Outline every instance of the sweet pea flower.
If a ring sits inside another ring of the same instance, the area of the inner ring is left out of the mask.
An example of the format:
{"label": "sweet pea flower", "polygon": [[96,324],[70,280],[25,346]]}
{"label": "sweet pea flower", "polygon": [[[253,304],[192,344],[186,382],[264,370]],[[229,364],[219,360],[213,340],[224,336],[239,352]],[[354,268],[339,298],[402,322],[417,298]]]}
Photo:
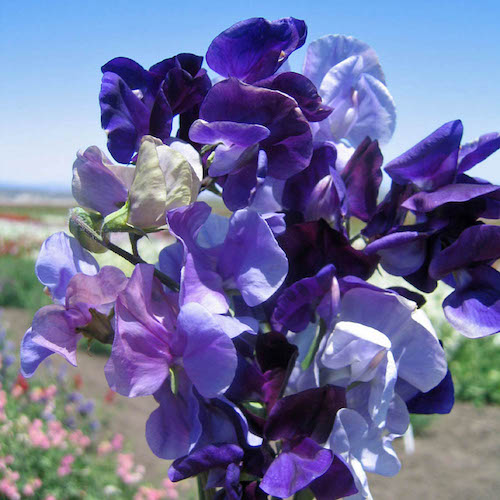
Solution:
{"label": "sweet pea flower", "polygon": [[192,54],[184,53],[157,63],[147,70],[131,59],[121,57],[111,60],[102,67],[103,75],[99,98],[101,110],[101,123],[108,136],[108,148],[114,158],[121,163],[129,163],[139,148],[142,137],[150,134],[162,140],[167,140],[170,135],[173,117],[180,113],[181,125],[181,136],[183,130],[187,131],[193,120],[197,118],[197,112],[200,104],[211,85],[205,70],[201,68],[203,58]]}
{"label": "sweet pea flower", "polygon": [[257,177],[267,177],[278,180],[284,180],[301,171],[308,165],[312,154],[312,137],[309,125],[296,101],[282,92],[244,84],[233,77],[216,84],[208,93],[200,109],[200,119],[194,122],[189,133],[190,139],[196,143],[214,146],[214,151],[210,157],[209,175],[213,177],[227,176],[224,180],[223,200],[230,210],[247,207],[251,201],[252,192],[257,185]]}
{"label": "sweet pea flower", "polygon": [[202,397],[212,398],[222,393],[231,383],[236,367],[236,353],[231,339],[211,314],[203,306],[193,302],[185,303],[179,308],[176,295],[167,295],[153,275],[153,266],[141,264],[136,267],[128,285],[118,296],[115,307],[116,329],[111,355],[105,367],[105,374],[111,388],[120,394],[130,397],[154,394],[160,404],[160,409],[153,413],[149,419],[146,433],[151,446],[165,458],[176,458],[189,450],[194,433],[199,432],[195,408],[199,404],[194,396],[195,389]]}
{"label": "sweet pea flower", "polygon": [[98,148],[93,146],[78,155],[73,167],[73,195],[81,206],[99,212],[104,218],[103,231],[117,231],[137,228],[141,230],[152,229],[165,224],[165,210],[189,204],[197,198],[203,174],[203,170],[198,152],[190,145],[178,139],[167,139],[165,143],[147,134],[142,139],[135,168],[112,164]]}
{"label": "sweet pea flower", "polygon": [[[437,280],[443,279],[456,288],[443,304],[446,317],[455,328],[466,336],[480,337],[500,331],[500,318],[498,314],[498,272],[490,265],[500,256],[499,233],[497,226],[481,223],[478,218],[500,219],[500,188],[484,181],[470,177],[465,172],[500,148],[500,135],[489,133],[473,143],[460,146],[463,130],[462,122],[457,120],[445,124],[408,151],[387,165],[386,170],[393,179],[391,190],[365,233],[372,237],[377,233],[383,233],[366,247],[366,252],[380,255],[382,267],[392,274],[399,275],[422,291],[431,292],[437,285]],[[416,224],[404,224],[408,211],[415,214]]]}
{"label": "sweet pea flower", "polygon": [[40,281],[47,286],[56,303],[42,308],[35,314],[32,326],[26,333],[22,341],[21,350],[21,372],[27,377],[32,376],[40,363],[53,353],[58,353],[76,367],[76,349],[80,333],[97,336],[109,335],[112,327],[108,325],[106,331],[102,331],[102,326],[107,324],[107,316],[118,293],[126,284],[127,279],[119,269],[107,266],[100,270],[94,258],[78,244],[76,240],[62,233],[56,233],[45,241],[36,264],[36,272]]}
{"label": "sweet pea flower", "polygon": [[[180,284],[180,303],[197,302],[206,307],[214,313],[224,314],[230,309],[225,290],[239,290],[246,304],[250,306],[259,305],[271,297],[284,281],[288,268],[288,264],[284,252],[279,246],[268,224],[260,215],[247,209],[235,212],[229,220],[219,217],[210,217],[210,207],[201,201],[193,205],[168,212],[167,218],[171,232],[181,241],[184,248],[183,263]],[[227,328],[230,320],[225,320]],[[160,268],[162,259],[160,255]]]}
{"label": "sweet pea flower", "polygon": [[318,92],[324,103],[335,110],[326,119],[314,125],[315,139],[338,143],[345,138],[352,146],[357,147],[367,136],[386,143],[394,132],[396,120],[395,104],[385,84],[385,79],[375,51],[365,43],[355,38],[342,35],[328,35],[311,43],[308,47],[303,69],[303,73],[318,88]]}
{"label": "sweet pea flower", "polygon": [[252,18],[235,24],[217,36],[209,46],[206,57],[208,65],[215,71],[225,77],[235,77],[247,83],[253,83],[273,75],[285,62],[290,54],[304,44],[307,34],[307,28],[304,21],[291,17],[272,21],[261,18]]}

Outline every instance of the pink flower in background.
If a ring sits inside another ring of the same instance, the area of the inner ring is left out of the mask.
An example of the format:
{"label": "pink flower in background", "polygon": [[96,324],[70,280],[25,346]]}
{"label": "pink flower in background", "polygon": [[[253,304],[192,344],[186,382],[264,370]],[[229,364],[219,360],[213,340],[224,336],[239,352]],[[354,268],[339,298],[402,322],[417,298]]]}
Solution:
{"label": "pink flower in background", "polygon": [[175,500],[179,498],[179,492],[177,491],[177,487],[178,485],[174,483],[168,478],[165,478],[162,483],[166,493],[166,498],[170,499]]}
{"label": "pink flower in background", "polygon": [[149,487],[141,486],[135,495],[133,500],[160,500],[165,498],[165,492],[161,490],[156,489]]}
{"label": "pink flower in background", "polygon": [[64,456],[61,460],[60,466],[59,467],[57,473],[59,477],[63,477],[70,474],[71,472],[71,467],[74,462],[75,458],[73,457],[74,456],[69,454]]}
{"label": "pink flower in background", "polygon": [[116,473],[125,484],[133,484],[143,480],[145,470],[143,465],[137,465],[134,469],[134,464],[133,455],[131,454],[120,453],[117,457],[117,466]]}
{"label": "pink flower in background", "polygon": [[22,490],[23,495],[28,496],[33,496],[35,492],[35,490],[32,485],[28,483],[28,484],[25,485]]}
{"label": "pink flower in background", "polygon": [[97,450],[98,457],[99,456],[103,456],[108,454],[114,449],[109,441],[103,441],[98,445]]}
{"label": "pink flower in background", "polygon": [[123,442],[124,438],[122,434],[118,433],[116,434],[115,434],[111,441],[111,444],[115,452],[116,451],[121,451],[123,447]]}

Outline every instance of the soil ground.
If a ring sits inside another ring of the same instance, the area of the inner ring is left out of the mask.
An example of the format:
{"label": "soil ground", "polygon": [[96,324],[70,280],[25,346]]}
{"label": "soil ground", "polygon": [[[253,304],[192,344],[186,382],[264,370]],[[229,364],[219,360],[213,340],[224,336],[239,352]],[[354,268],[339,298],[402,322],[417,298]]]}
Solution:
{"label": "soil ground", "polygon": [[[457,403],[450,414],[437,417],[416,440],[414,454],[406,455],[401,440],[395,444],[402,466],[401,472],[393,479],[372,475],[369,479],[373,497],[377,500],[495,500],[500,499],[500,407],[489,406],[478,408],[468,404]],[[129,399],[117,395],[116,400],[106,409],[111,416],[110,423],[112,430],[123,433],[133,449],[137,462],[146,465],[148,479],[156,481],[166,476],[168,463],[157,458],[150,452],[144,437],[144,425],[150,413],[156,406],[152,397],[145,397]],[[104,357],[78,352],[79,367],[68,373],[80,373],[83,379],[82,394],[102,402],[107,390],[103,369],[106,361]],[[1,316],[2,324],[20,341],[32,318],[24,310],[6,309]]]}

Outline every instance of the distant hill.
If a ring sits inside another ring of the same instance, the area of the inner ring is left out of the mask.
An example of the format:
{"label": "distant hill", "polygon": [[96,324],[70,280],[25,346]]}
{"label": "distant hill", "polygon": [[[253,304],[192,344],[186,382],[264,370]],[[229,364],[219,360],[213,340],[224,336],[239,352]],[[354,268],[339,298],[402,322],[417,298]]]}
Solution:
{"label": "distant hill", "polygon": [[75,205],[75,201],[70,191],[60,188],[34,187],[3,185],[0,184],[0,205],[9,206],[54,206],[67,207]]}

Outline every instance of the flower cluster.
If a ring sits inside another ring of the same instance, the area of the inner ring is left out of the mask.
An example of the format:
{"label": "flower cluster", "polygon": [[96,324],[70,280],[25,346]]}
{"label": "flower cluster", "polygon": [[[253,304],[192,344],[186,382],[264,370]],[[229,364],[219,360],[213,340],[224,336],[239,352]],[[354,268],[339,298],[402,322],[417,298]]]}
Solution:
{"label": "flower cluster", "polygon": [[[72,237],[59,232],[43,243],[35,271],[55,303],[38,310],[22,344],[22,373],[28,377],[54,352],[76,366],[77,343],[81,337],[113,345],[104,373],[111,390],[128,397],[153,395],[158,404],[146,423],[146,439],[156,456],[174,461],[168,473],[173,483],[194,476],[220,500],[286,498],[296,494],[315,499],[371,498],[366,472],[395,475],[401,465],[390,443],[407,431],[410,413],[449,413],[454,403],[453,385],[441,343],[420,306],[426,301],[413,287],[379,288],[369,281],[379,265],[424,293],[432,292],[440,279],[455,289],[443,303],[446,316],[455,329],[472,338],[500,331],[500,275],[493,265],[500,255],[500,188],[464,173],[500,148],[500,134],[489,134],[470,144],[461,145],[462,122],[449,122],[384,168],[394,182],[384,200],[378,204],[383,159],[378,143],[389,140],[395,128],[395,106],[375,51],[360,39],[332,34],[309,44],[302,74],[291,71],[286,58],[306,42],[307,26],[293,17],[272,22],[256,17],[231,26],[212,41],[206,55],[207,65],[221,77],[213,86],[198,56],[182,53],[146,68],[123,56],[104,64],[100,98],[102,125],[108,136],[108,148],[117,165],[94,145],[79,153],[73,167],[73,194],[79,205],[70,215]],[[167,230],[176,241],[163,249],[154,265],[140,258],[138,241],[149,233]],[[130,276],[113,266],[100,267],[93,254],[111,250],[135,266]],[[114,233],[129,233],[131,252],[113,243]],[[218,215],[210,208],[221,199],[229,216]],[[173,116],[180,115],[177,137],[171,137]],[[124,455],[119,474],[133,474]]]}

